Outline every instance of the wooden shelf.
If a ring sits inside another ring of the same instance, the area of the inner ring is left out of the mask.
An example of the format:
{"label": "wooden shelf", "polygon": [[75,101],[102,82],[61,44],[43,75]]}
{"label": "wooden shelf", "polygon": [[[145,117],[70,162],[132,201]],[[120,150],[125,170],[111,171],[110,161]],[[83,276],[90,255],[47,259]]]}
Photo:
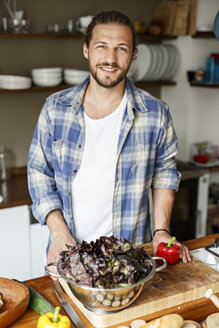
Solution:
{"label": "wooden shelf", "polygon": [[142,40],[155,41],[170,40],[177,39],[177,36],[164,36],[160,35],[156,36],[145,34],[136,34],[137,38]]}
{"label": "wooden shelf", "polygon": [[194,87],[203,87],[207,88],[205,87],[210,88],[219,88],[219,82],[215,83],[199,82],[190,82],[190,85]]}
{"label": "wooden shelf", "polygon": [[0,89],[0,93],[3,94],[20,93],[25,93],[42,92],[46,92],[50,91],[54,92],[65,89],[70,87],[70,85],[62,84],[62,85],[51,87],[44,87],[32,86],[31,88],[27,89],[14,90],[13,88],[12,90],[6,89]]}
{"label": "wooden shelf", "polygon": [[196,38],[204,38],[202,39],[216,38],[214,32],[212,31],[213,32],[208,31],[210,32],[197,32],[191,37]]}
{"label": "wooden shelf", "polygon": [[174,81],[147,81],[149,82],[145,81],[141,81],[143,82],[136,82],[135,84],[138,88],[151,87],[169,86],[175,86],[176,84],[176,82]]}
{"label": "wooden shelf", "polygon": [[[83,39],[84,35],[80,33],[15,33],[4,32],[0,33],[0,38],[7,39]],[[137,38],[138,39],[142,40],[155,41],[160,41],[168,39],[176,39],[176,37],[174,36],[154,36],[150,35],[136,34]]]}
{"label": "wooden shelf", "polygon": [[83,38],[83,34],[79,33],[37,33],[8,33],[4,32],[6,33],[0,33],[0,38],[7,39],[81,39]]}
{"label": "wooden shelf", "polygon": [[[4,94],[21,93],[43,92],[47,92],[50,91],[54,92],[62,90],[71,87],[71,85],[62,84],[62,85],[51,87],[40,87],[34,86],[28,89],[13,90],[5,89],[0,89],[0,94]],[[151,82],[139,82],[135,83],[136,86],[140,88],[149,87],[170,86],[172,86],[176,85],[176,82],[174,81],[153,81]]]}

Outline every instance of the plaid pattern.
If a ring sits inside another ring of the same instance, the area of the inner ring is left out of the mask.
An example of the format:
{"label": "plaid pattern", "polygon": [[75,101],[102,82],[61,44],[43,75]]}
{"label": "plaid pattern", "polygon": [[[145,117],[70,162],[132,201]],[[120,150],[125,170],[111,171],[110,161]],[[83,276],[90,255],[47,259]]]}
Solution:
{"label": "plaid pattern", "polygon": [[[117,164],[115,180],[115,188],[113,202],[113,233],[117,238],[125,237],[133,244],[138,245],[146,242],[150,231],[149,207],[148,200],[150,188],[168,188],[178,190],[180,175],[176,168],[175,156],[177,152],[177,141],[168,107],[165,103],[153,97],[146,92],[136,88],[127,78],[126,82],[127,94],[127,104],[122,123],[117,152]],[[74,222],[71,201],[70,188],[79,169],[83,154],[84,138],[84,124],[82,102],[84,92],[89,82],[89,77],[81,84],[51,95],[46,101],[42,109],[34,134],[29,154],[28,165],[28,177],[29,189],[33,202],[32,209],[34,215],[42,225],[46,224],[46,218],[49,212],[55,209],[61,209],[69,229],[74,237]]]}

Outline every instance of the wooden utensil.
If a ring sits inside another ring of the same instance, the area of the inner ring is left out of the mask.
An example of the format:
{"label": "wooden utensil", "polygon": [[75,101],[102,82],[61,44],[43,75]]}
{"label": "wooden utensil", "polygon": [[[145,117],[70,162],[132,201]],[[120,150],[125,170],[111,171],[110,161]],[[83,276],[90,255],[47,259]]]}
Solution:
{"label": "wooden utensil", "polygon": [[4,328],[6,327],[14,321],[24,313],[29,303],[30,295],[27,287],[12,280],[5,278],[0,278],[0,293],[2,294],[3,298],[3,306],[0,311],[0,328]]}

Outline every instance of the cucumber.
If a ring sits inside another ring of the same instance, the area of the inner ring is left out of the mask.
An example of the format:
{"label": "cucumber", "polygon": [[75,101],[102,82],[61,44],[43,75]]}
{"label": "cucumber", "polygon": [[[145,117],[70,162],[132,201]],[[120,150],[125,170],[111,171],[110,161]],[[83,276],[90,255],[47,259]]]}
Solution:
{"label": "cucumber", "polygon": [[55,308],[41,295],[34,289],[25,283],[17,280],[15,279],[11,279],[13,280],[24,285],[28,288],[30,295],[29,307],[35,311],[42,315],[47,313],[50,312],[54,313]]}

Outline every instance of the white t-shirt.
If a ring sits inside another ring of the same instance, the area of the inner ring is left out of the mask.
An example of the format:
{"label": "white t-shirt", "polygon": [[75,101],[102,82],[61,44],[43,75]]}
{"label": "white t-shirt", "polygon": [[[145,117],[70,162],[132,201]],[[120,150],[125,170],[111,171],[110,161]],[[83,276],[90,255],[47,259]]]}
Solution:
{"label": "white t-shirt", "polygon": [[85,123],[85,143],[82,161],[80,168],[72,184],[72,202],[75,232],[75,238],[79,243],[83,240],[89,241],[95,240],[101,236],[110,236],[112,233],[112,209],[114,189],[116,165],[117,148],[122,119],[126,106],[127,98],[126,91],[123,98],[117,109],[109,115],[101,119],[90,119],[84,111]]}

